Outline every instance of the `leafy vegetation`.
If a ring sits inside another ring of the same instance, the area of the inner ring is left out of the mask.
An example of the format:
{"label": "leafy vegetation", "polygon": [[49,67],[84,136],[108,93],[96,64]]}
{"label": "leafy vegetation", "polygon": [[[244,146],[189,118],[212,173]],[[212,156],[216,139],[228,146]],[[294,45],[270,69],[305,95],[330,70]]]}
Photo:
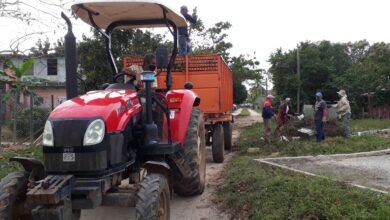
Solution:
{"label": "leafy vegetation", "polygon": [[[328,138],[320,143],[308,140],[292,141],[288,143],[275,140],[270,148],[262,147],[264,143],[261,137],[263,133],[263,124],[257,123],[243,130],[238,142],[241,154],[230,161],[224,171],[224,182],[218,190],[218,198],[224,210],[228,210],[232,219],[386,219],[390,213],[390,197],[382,194],[357,188],[343,182],[339,182],[324,178],[310,177],[284,170],[254,163],[253,159],[260,157],[316,155],[323,154],[348,153],[376,150],[390,148],[390,139],[373,136],[356,137],[348,138],[338,137]],[[354,130],[371,129],[370,124],[377,128],[376,120],[354,120],[352,126]],[[259,152],[252,154],[246,153],[249,147],[259,148]],[[389,124],[383,123],[378,126],[386,126]]]}
{"label": "leafy vegetation", "polygon": [[4,76],[0,81],[0,83],[4,83],[8,84],[12,87],[5,92],[6,93],[1,94],[1,98],[5,100],[10,99],[8,98],[17,96],[19,100],[19,94],[29,95],[33,93],[28,89],[28,83],[24,81],[22,81],[22,78],[33,65],[34,63],[34,59],[28,59],[21,64],[20,67],[16,67],[12,61],[10,60],[5,61],[5,65],[9,66],[10,71],[9,72],[5,71],[0,71],[0,75]]}
{"label": "leafy vegetation", "polygon": [[[337,101],[338,99],[336,92],[341,89],[345,89],[351,102],[354,117],[361,113],[361,108],[365,102],[363,94],[371,94],[373,99],[373,105],[377,105],[381,106],[390,103],[390,79],[389,75],[390,57],[390,45],[382,42],[370,45],[366,40],[353,43],[332,43],[328,41],[323,41],[315,43],[309,42],[302,42],[299,46],[301,73],[301,79],[298,83],[297,72],[297,64],[296,59],[297,53],[297,49],[291,50],[284,52],[280,49],[271,55],[270,59],[271,67],[269,70],[272,74],[276,93],[280,96],[287,97],[297,93],[298,84],[301,90],[301,99],[302,103],[311,103],[315,102],[314,95],[316,91],[322,91],[324,95],[325,100],[332,101]],[[294,102],[292,106],[297,106]]]}
{"label": "leafy vegetation", "polygon": [[381,137],[373,136],[352,137],[347,139],[342,137],[330,137],[323,141],[318,143],[318,142],[311,140],[293,140],[287,143],[280,141],[276,138],[273,139],[271,148],[267,148],[261,147],[265,144],[262,138],[263,134],[263,124],[257,123],[247,128],[241,134],[238,143],[241,153],[246,154],[248,148],[260,148],[259,155],[264,156],[291,156],[314,155],[327,154],[346,153],[350,153],[368,151],[386,149],[390,147],[390,139]]}
{"label": "leafy vegetation", "polygon": [[[31,109],[24,109],[21,113],[17,115],[16,119],[16,123],[18,128],[18,137],[25,137],[29,136],[30,132],[30,124],[31,120],[30,119],[32,116],[33,122],[32,120],[33,130],[34,134],[32,135],[38,136],[42,133],[45,123],[49,114],[49,110],[48,109],[40,108],[34,108],[31,113]],[[9,123],[10,130],[11,128],[12,130],[13,123]]]}
{"label": "leafy vegetation", "polygon": [[349,185],[345,183],[332,181],[324,178],[316,178],[300,175],[276,168],[261,166],[253,162],[254,157],[242,156],[230,161],[225,169],[224,178],[224,183],[218,191],[218,195],[224,210],[226,210],[232,215],[232,219],[386,219],[390,214],[390,197],[388,196],[357,188]]}
{"label": "leafy vegetation", "polygon": [[351,131],[355,132],[360,131],[365,131],[375,129],[390,129],[390,119],[361,119],[357,120],[351,120],[350,125]]}
{"label": "leafy vegetation", "polygon": [[8,173],[13,172],[19,170],[23,170],[22,166],[19,163],[15,162],[10,162],[9,159],[13,157],[18,156],[30,157],[35,158],[41,160],[43,159],[42,148],[40,147],[34,147],[36,148],[32,148],[14,151],[4,152],[3,151],[0,155],[0,178],[2,178],[8,174]]}
{"label": "leafy vegetation", "polygon": [[241,117],[246,117],[250,115],[250,113],[247,108],[243,108],[238,116]]}

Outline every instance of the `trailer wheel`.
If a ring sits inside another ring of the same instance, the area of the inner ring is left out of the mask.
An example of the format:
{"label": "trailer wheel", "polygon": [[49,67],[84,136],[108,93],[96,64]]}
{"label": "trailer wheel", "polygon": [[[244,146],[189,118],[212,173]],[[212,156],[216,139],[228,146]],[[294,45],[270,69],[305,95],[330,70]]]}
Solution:
{"label": "trailer wheel", "polygon": [[212,136],[212,149],[213,161],[216,163],[222,163],[224,160],[224,147],[225,149],[224,140],[225,139],[224,136],[223,127],[221,123],[219,123],[214,125],[214,128]]}
{"label": "trailer wheel", "polygon": [[232,123],[230,122],[224,122],[223,125],[224,139],[225,149],[230,151],[232,148]]}
{"label": "trailer wheel", "polygon": [[182,160],[184,167],[188,167],[190,173],[183,177],[179,172],[174,172],[175,179],[173,188],[176,193],[181,196],[188,196],[197,195],[203,193],[205,187],[206,169],[205,144],[205,129],[203,115],[199,109],[193,108],[191,114],[184,145],[182,153],[184,161]]}
{"label": "trailer wheel", "polygon": [[25,200],[27,189],[27,185],[29,174],[30,173],[22,171],[24,172],[14,172],[9,174],[1,180],[0,185],[0,219],[6,220],[31,219],[31,215],[30,211],[26,209],[25,204]]}
{"label": "trailer wheel", "polygon": [[170,192],[167,180],[163,175],[157,174],[148,174],[141,183],[138,191],[136,195],[136,220],[169,220],[170,216]]}

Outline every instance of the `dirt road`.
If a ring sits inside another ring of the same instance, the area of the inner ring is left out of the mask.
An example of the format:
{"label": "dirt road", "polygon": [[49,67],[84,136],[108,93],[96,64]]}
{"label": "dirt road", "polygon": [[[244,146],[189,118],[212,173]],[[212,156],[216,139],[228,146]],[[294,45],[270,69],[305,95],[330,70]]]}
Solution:
{"label": "dirt road", "polygon": [[[219,220],[228,219],[228,216],[217,209],[217,205],[213,201],[216,188],[221,182],[221,172],[225,164],[231,159],[235,152],[226,152],[224,164],[217,164],[212,161],[212,157],[211,148],[207,146],[206,151],[207,156],[206,179],[206,189],[202,195],[191,197],[180,197],[174,194],[171,203],[171,219],[176,220]],[[133,208],[102,207],[100,207],[94,210],[86,210],[82,211],[82,220],[125,220],[134,219],[135,213]],[[262,121],[259,113],[249,110],[251,115],[248,117],[236,117],[233,129],[233,145],[237,142],[241,129],[253,123]]]}

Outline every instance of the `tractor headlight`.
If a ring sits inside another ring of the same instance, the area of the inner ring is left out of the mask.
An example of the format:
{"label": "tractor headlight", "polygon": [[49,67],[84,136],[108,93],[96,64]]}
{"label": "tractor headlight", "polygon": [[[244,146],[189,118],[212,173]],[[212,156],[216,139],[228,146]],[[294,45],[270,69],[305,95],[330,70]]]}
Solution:
{"label": "tractor headlight", "polygon": [[93,145],[101,143],[104,137],[105,133],[105,125],[102,119],[96,119],[89,125],[84,135],[83,145],[86,146]]}
{"label": "tractor headlight", "polygon": [[43,137],[43,145],[46,146],[54,146],[54,139],[52,126],[50,121],[46,121],[44,128]]}

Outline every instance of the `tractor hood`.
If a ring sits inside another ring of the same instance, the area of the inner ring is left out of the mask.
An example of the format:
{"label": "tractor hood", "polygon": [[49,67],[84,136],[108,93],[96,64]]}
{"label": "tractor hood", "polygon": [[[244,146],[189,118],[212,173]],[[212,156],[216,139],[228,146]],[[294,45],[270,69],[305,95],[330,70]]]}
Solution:
{"label": "tractor hood", "polygon": [[133,90],[105,90],[103,91],[91,91],[84,95],[74,98],[63,103],[53,110],[49,117],[50,120],[71,119],[101,118],[105,121],[108,132],[112,132],[117,130],[121,130],[132,116],[141,110],[141,106],[137,97],[137,93]]}

